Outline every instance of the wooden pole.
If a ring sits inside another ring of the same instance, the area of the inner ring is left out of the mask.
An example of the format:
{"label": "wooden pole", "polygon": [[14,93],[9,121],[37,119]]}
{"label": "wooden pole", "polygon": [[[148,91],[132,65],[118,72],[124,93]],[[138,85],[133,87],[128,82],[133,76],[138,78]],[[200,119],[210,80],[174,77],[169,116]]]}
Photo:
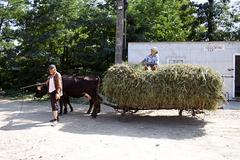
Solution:
{"label": "wooden pole", "polygon": [[127,50],[128,52],[127,46],[128,48],[127,41],[127,14],[128,0],[124,0],[124,18],[123,23],[124,21],[123,26],[124,26],[123,33],[123,58],[122,56],[123,60],[124,61],[126,61],[128,58]]}
{"label": "wooden pole", "polygon": [[123,62],[122,58],[123,50],[123,46],[124,38],[123,40],[124,28],[124,0],[117,0],[117,14],[116,31],[116,38],[115,55],[115,64],[118,64]]}

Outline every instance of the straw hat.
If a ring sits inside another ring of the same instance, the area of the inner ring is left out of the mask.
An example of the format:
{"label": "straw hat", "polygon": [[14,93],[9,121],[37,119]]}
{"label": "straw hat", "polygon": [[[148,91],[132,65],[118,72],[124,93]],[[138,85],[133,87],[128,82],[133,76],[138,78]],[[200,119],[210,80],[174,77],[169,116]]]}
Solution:
{"label": "straw hat", "polygon": [[156,47],[152,47],[151,50],[152,50],[154,54],[158,54],[158,48]]}

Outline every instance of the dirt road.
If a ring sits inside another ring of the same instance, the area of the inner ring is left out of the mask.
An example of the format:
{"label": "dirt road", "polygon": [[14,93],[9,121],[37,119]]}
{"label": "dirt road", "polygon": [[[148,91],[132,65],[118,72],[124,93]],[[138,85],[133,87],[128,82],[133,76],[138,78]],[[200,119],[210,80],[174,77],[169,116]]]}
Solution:
{"label": "dirt road", "polygon": [[172,160],[240,160],[240,103],[232,103],[226,106],[224,110],[218,110],[215,112],[209,112],[204,116],[202,115],[198,118],[193,118],[189,116],[178,117],[177,111],[146,111],[124,117],[116,114],[113,109],[106,106],[102,106],[102,112],[95,120],[84,113],[87,111],[87,106],[78,104],[73,104],[75,111],[66,115],[61,118],[61,123],[55,127],[51,127],[48,121],[51,117],[49,102],[26,101],[22,107],[22,111],[20,113],[21,101],[4,99],[0,99],[0,160],[100,160],[164,160],[162,159]]}

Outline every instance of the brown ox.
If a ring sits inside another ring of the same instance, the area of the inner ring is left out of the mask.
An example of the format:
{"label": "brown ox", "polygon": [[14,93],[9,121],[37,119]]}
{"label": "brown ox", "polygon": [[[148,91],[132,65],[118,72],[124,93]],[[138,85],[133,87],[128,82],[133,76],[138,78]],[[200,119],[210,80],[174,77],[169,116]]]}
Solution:
{"label": "brown ox", "polygon": [[[100,112],[100,105],[102,100],[98,94],[98,91],[100,82],[100,78],[96,76],[74,76],[64,75],[62,76],[63,88],[63,95],[60,99],[60,115],[62,114],[63,106],[64,104],[64,112],[66,115],[67,111],[67,106],[68,104],[72,112],[73,110],[72,106],[70,103],[70,97],[78,98],[83,97],[85,96],[90,102],[90,106],[87,113],[90,114],[93,106],[93,111],[91,115],[94,119],[98,115],[96,114]],[[43,95],[47,94],[47,86],[45,85],[39,85],[41,86],[37,86],[35,97],[43,97]]]}

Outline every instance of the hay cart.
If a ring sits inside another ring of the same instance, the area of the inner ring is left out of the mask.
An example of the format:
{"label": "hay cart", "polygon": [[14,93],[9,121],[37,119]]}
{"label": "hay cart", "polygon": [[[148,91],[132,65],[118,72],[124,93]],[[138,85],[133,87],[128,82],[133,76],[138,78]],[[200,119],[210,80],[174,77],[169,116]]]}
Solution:
{"label": "hay cart", "polygon": [[191,112],[192,117],[206,110],[215,110],[226,101],[225,100],[222,76],[214,70],[208,67],[186,64],[162,65],[155,71],[144,71],[142,66],[130,65],[125,63],[111,66],[105,74],[103,81],[102,90],[105,97],[110,101],[103,103],[112,107],[123,115],[128,112],[135,113],[141,110],[153,110],[172,109],[179,110],[179,115],[182,116],[183,111]]}

